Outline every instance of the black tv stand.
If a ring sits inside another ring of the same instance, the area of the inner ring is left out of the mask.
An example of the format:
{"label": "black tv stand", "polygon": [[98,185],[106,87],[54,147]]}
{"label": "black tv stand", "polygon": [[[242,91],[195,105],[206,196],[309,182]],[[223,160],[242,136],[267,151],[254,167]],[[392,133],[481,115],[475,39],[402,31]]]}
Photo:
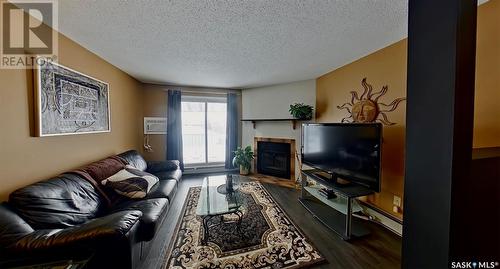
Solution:
{"label": "black tv stand", "polygon": [[[369,232],[358,219],[352,219],[352,213],[353,199],[363,196],[369,195],[374,193],[374,191],[365,186],[353,183],[342,184],[337,182],[337,176],[325,177],[320,174],[321,170],[314,169],[310,170],[302,170],[302,181],[301,196],[298,201],[315,217],[326,226],[341,236],[344,240],[348,240],[354,237],[361,237],[369,234]],[[311,179],[324,186],[334,190],[340,196],[344,197],[347,201],[346,213],[342,213],[337,209],[330,206],[328,200],[322,199],[313,193],[309,193],[312,189],[306,188],[307,179]],[[308,197],[308,193],[317,198],[318,199],[312,199]]]}

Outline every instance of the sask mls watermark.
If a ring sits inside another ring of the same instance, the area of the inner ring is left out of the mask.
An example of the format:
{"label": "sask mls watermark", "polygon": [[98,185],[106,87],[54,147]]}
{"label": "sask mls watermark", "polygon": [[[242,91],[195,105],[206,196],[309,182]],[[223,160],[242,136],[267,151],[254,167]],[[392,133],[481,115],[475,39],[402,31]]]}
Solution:
{"label": "sask mls watermark", "polygon": [[58,51],[57,24],[58,20],[57,13],[57,0],[15,0],[10,1],[4,0],[0,0],[1,28],[0,39],[0,68],[7,69],[21,69],[32,68],[35,66],[36,56],[43,56],[44,60],[55,61]]}
{"label": "sask mls watermark", "polygon": [[500,264],[498,263],[500,262],[492,261],[452,261],[450,265],[450,268],[455,269],[459,268],[462,269],[491,269],[498,268]]}

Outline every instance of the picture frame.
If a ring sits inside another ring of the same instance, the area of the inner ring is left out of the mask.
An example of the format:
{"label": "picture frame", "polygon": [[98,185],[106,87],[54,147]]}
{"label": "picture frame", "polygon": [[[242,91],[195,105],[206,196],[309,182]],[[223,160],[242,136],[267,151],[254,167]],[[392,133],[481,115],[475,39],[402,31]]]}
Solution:
{"label": "picture frame", "polygon": [[42,57],[37,57],[34,70],[34,87],[35,121],[35,135],[39,137],[69,135],[80,134],[103,133],[111,132],[110,98],[109,89],[109,84],[105,82],[72,69],[57,63],[49,61]]}

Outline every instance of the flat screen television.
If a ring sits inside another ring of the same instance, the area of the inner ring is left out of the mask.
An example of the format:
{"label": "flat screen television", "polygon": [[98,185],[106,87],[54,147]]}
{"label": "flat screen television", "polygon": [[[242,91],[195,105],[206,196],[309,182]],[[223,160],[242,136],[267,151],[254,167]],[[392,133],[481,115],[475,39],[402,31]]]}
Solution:
{"label": "flat screen television", "polygon": [[330,174],[334,180],[340,178],[354,183],[363,185],[377,192],[380,191],[381,158],[382,136],[382,125],[377,123],[372,124],[356,123],[328,123],[324,124],[303,124],[302,133],[302,163]]}

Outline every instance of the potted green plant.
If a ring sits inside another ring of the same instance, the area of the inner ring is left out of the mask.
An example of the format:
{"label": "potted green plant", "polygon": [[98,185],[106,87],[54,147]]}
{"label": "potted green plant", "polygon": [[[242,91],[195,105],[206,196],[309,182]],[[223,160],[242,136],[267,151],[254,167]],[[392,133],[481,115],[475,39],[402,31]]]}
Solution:
{"label": "potted green plant", "polygon": [[239,165],[241,175],[248,175],[248,174],[250,170],[252,161],[254,158],[254,154],[251,148],[251,146],[248,146],[244,148],[238,147],[236,151],[234,151],[233,165],[234,167],[238,167]]}
{"label": "potted green plant", "polygon": [[294,118],[302,120],[309,120],[312,118],[313,108],[311,105],[306,105],[302,103],[297,103],[290,105],[289,111]]}

